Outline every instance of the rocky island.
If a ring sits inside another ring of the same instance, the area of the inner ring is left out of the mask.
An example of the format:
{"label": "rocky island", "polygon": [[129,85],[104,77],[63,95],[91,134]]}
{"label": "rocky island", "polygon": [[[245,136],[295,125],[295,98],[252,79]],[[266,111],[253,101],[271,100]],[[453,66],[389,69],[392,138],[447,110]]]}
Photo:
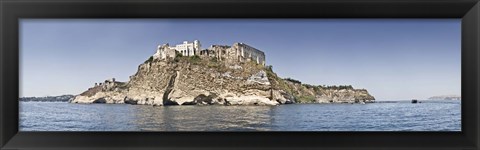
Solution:
{"label": "rocky island", "polygon": [[199,40],[190,43],[186,41],[173,47],[168,44],[159,45],[155,54],[138,66],[138,71],[126,82],[120,82],[112,78],[101,83],[97,83],[86,91],[70,99],[69,103],[119,103],[160,106],[169,105],[270,105],[297,103],[369,103],[374,102],[375,98],[369,94],[366,89],[355,89],[351,86],[344,85],[340,86],[326,86],[303,84],[300,81],[288,78],[281,78],[273,72],[272,66],[265,66],[265,55],[262,51],[243,43],[235,43],[231,46],[223,45],[213,45],[206,49],[202,49]]}

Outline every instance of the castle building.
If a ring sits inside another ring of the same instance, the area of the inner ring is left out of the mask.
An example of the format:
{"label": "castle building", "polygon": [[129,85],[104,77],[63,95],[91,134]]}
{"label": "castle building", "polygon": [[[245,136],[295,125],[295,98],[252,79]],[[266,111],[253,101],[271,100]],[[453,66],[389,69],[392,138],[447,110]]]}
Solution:
{"label": "castle building", "polygon": [[185,41],[181,44],[179,44],[174,47],[170,47],[170,49],[174,49],[178,52],[182,54],[184,56],[193,56],[197,54],[201,49],[201,45],[199,41],[198,40],[194,40],[193,43],[189,43],[188,41]]}
{"label": "castle building", "polygon": [[265,66],[265,56],[264,52],[257,49],[244,43],[233,43],[235,44],[231,47],[233,48],[235,52],[233,55],[235,55],[238,59],[240,61],[244,62],[249,61],[253,61],[264,66]]}
{"label": "castle building", "polygon": [[168,43],[167,44],[159,45],[158,46],[156,52],[152,57],[154,58],[152,59],[166,59],[167,57],[169,58],[173,58],[175,57],[177,52],[176,50],[171,48]]}
{"label": "castle building", "polygon": [[220,61],[224,61],[228,63],[247,62],[252,61],[265,66],[265,56],[264,52],[255,48],[244,43],[235,43],[231,46],[223,45],[211,45],[209,48],[201,50],[201,45],[198,40],[194,40],[192,43],[188,43],[188,41],[185,41],[181,44],[171,47],[167,44],[159,45],[156,52],[153,56],[154,59],[158,59],[175,58],[178,52],[184,56],[193,56],[197,55],[201,57],[213,57]]}
{"label": "castle building", "polygon": [[244,43],[235,43],[231,46],[219,45],[213,45],[208,48],[209,49],[201,50],[200,52],[200,56],[204,56],[213,57],[217,58],[217,60],[225,61],[230,63],[241,62],[253,61],[264,66],[265,66],[265,56],[264,52],[255,48]]}
{"label": "castle building", "polygon": [[190,56],[199,55],[200,49],[201,49],[201,45],[199,41],[198,40],[194,40],[191,44],[187,41],[185,41],[181,44],[175,45],[177,46],[170,47],[169,44],[158,45],[156,52],[153,56],[154,59],[164,59],[168,57],[175,57],[176,53],[179,53],[183,55],[184,56]]}

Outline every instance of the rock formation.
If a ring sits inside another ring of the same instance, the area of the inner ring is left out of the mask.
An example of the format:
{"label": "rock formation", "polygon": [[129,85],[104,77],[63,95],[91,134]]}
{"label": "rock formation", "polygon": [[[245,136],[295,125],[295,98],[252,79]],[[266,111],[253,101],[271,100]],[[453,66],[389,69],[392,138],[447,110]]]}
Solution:
{"label": "rock formation", "polygon": [[121,82],[108,80],[101,84],[91,88],[69,100],[72,103],[121,103],[162,106],[163,105],[210,105],[214,104],[227,105],[273,105],[295,103],[348,103],[373,102],[375,98],[363,89],[354,89],[351,87],[328,87],[308,85],[280,78],[272,71],[271,67],[265,67],[254,62],[240,62],[234,65],[229,65],[215,59],[203,59],[196,57],[178,56],[174,58],[168,58],[164,60],[154,59],[149,59],[144,63],[139,65],[137,73],[130,77],[129,81],[125,83]]}

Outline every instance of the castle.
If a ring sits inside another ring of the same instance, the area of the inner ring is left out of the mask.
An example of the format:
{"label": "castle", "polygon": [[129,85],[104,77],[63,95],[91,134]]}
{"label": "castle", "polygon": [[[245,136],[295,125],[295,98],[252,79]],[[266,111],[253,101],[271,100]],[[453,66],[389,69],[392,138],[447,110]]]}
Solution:
{"label": "castle", "polygon": [[258,64],[265,66],[265,56],[264,52],[257,49],[244,43],[235,43],[231,46],[223,45],[212,45],[206,49],[201,49],[200,41],[195,40],[191,43],[185,41],[181,44],[176,45],[171,47],[169,44],[158,45],[156,52],[152,57],[155,59],[159,59],[161,60],[169,58],[175,58],[177,54],[181,54],[183,56],[199,56],[203,58],[209,57],[210,58],[216,58],[217,60],[224,61],[228,63],[254,61]]}

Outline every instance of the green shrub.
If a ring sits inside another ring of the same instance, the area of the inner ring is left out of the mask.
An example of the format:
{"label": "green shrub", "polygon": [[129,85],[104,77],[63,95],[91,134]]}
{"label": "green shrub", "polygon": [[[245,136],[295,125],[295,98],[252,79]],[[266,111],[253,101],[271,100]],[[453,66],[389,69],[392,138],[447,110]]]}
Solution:
{"label": "green shrub", "polygon": [[325,88],[337,90],[346,89],[352,89],[354,88],[350,85],[341,85],[337,86],[333,85],[335,86],[328,86]]}
{"label": "green shrub", "polygon": [[200,56],[196,55],[189,57],[191,61],[192,60],[200,60],[201,59]]}
{"label": "green shrub", "polygon": [[272,65],[268,65],[267,67],[266,65],[266,70],[273,72],[273,66]]}
{"label": "green shrub", "polygon": [[183,57],[184,56],[180,53],[176,53],[174,60],[175,62],[179,62]]}
{"label": "green shrub", "polygon": [[302,103],[306,103],[315,102],[315,97],[311,95],[302,95],[300,96],[294,96],[296,99],[296,101]]}
{"label": "green shrub", "polygon": [[301,84],[307,88],[311,89],[312,88],[316,88],[316,86],[308,84]]}
{"label": "green shrub", "polygon": [[211,57],[210,60],[210,62],[217,62],[218,61],[216,57]]}
{"label": "green shrub", "polygon": [[195,64],[199,64],[201,60],[201,58],[197,55],[195,55],[188,58],[188,60],[189,62]]}
{"label": "green shrub", "polygon": [[148,59],[143,63],[152,62],[153,60],[153,56],[150,56],[149,59]]}
{"label": "green shrub", "polygon": [[301,84],[302,83],[298,80],[297,80],[290,78],[285,78],[285,80],[295,83]]}
{"label": "green shrub", "polygon": [[176,53],[175,58],[183,57],[184,56],[180,53]]}
{"label": "green shrub", "polygon": [[214,68],[219,68],[221,65],[217,60],[216,58],[210,58],[210,61],[207,62],[207,67]]}

